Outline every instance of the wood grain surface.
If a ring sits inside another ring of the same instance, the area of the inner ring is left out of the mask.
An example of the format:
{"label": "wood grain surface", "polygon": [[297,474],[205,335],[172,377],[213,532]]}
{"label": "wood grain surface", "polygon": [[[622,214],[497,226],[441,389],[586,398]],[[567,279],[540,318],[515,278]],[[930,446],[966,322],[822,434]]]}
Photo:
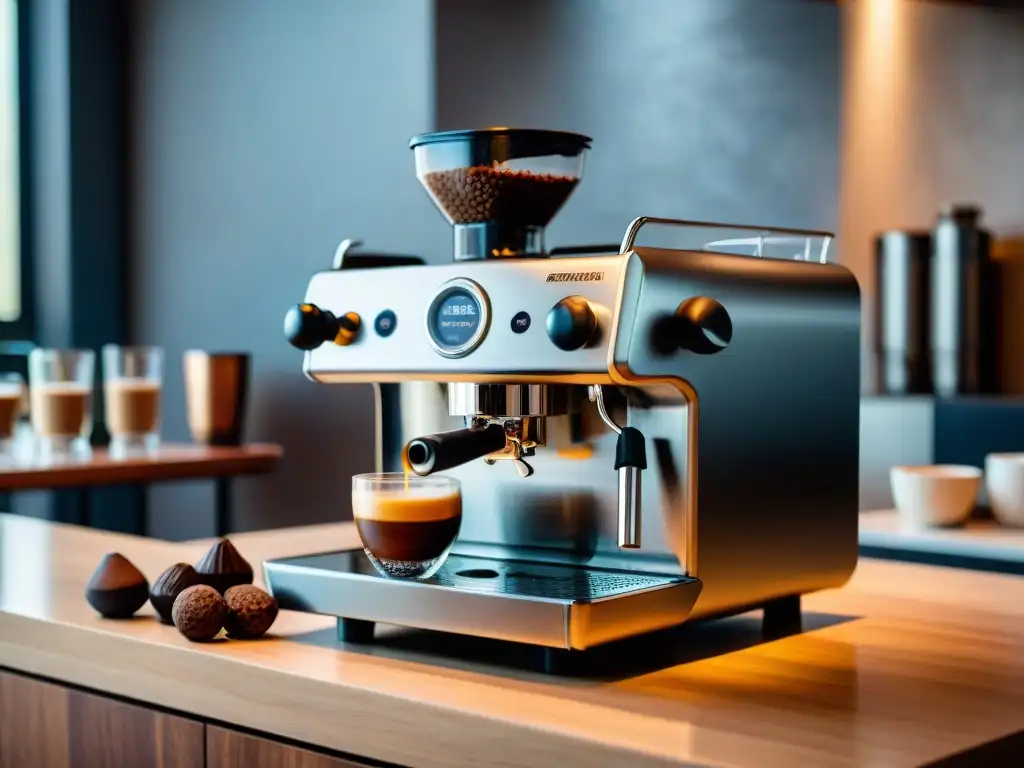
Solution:
{"label": "wood grain surface", "polygon": [[48,683],[0,672],[0,768],[112,768],[121,766],[135,768],[196,768],[203,765],[205,757],[204,727],[201,723]]}
{"label": "wood grain surface", "polygon": [[[599,678],[548,678],[515,665],[515,651],[504,645],[450,636],[395,632],[368,647],[338,645],[331,618],[283,611],[267,640],[192,644],[156,620],[147,605],[133,621],[100,620],[82,599],[85,582],[105,551],[119,550],[152,579],[173,562],[198,560],[210,542],[167,543],[0,515],[0,665],[374,761],[420,766],[664,765],[791,767],[796,766],[917,766],[971,750],[1024,731],[1024,580],[1017,577],[863,559],[848,586],[805,598],[805,633],[766,644],[759,641],[759,615],[752,614],[691,627],[612,665]],[[350,523],[237,535],[231,538],[254,566],[266,558],[356,546],[358,537]]]}
{"label": "wood grain surface", "polygon": [[69,764],[69,747],[67,735],[68,702],[66,689],[14,675],[0,672],[0,768],[21,768],[25,766],[38,766],[42,768],[63,768]]}
{"label": "wood grain surface", "polygon": [[236,447],[215,447],[167,444],[150,455],[123,459],[111,457],[106,449],[95,449],[89,458],[61,460],[57,463],[0,463],[0,492],[154,482],[266,473],[272,471],[283,455],[280,446],[269,444],[252,444]]}
{"label": "wood grain surface", "polygon": [[366,764],[324,755],[308,750],[210,725],[206,731],[207,755],[206,768],[366,768]]}

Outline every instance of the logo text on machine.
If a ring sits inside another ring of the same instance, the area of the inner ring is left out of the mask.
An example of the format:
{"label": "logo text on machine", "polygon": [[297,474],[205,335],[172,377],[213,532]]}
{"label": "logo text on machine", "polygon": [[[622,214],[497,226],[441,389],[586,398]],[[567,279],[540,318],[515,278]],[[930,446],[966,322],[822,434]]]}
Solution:
{"label": "logo text on machine", "polygon": [[596,271],[598,272],[567,272],[551,273],[546,277],[546,282],[595,282],[604,280],[604,272]]}

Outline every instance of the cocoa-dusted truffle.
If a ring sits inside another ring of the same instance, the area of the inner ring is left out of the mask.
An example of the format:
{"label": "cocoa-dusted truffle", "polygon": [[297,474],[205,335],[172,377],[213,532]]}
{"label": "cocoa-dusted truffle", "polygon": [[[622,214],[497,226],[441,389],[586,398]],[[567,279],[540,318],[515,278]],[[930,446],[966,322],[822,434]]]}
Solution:
{"label": "cocoa-dusted truffle", "polygon": [[95,570],[86,588],[86,599],[97,612],[106,618],[129,618],[147,601],[149,594],[149,585],[144,575],[129,560],[119,553],[114,552],[106,555]]}
{"label": "cocoa-dusted truffle", "polygon": [[174,601],[172,609],[172,618],[174,626],[189,640],[198,642],[211,640],[220,632],[228,610],[225,601],[215,589],[206,585],[196,585],[183,590]]}
{"label": "cocoa-dusted truffle", "polygon": [[224,627],[229,637],[235,639],[255,639],[261,637],[268,631],[278,615],[278,605],[275,598],[260,588],[252,585],[239,585],[227,590],[224,597],[228,607],[228,613],[224,621]]}
{"label": "cocoa-dusted truffle", "polygon": [[230,541],[225,538],[213,545],[196,565],[195,569],[199,575],[202,583],[212,587],[223,595],[226,590],[233,586],[251,584],[253,580],[253,568],[241,555]]}
{"label": "cocoa-dusted truffle", "polygon": [[191,565],[186,563],[176,563],[163,572],[152,585],[149,595],[150,601],[164,624],[172,624],[172,610],[174,602],[178,595],[186,589],[201,583],[199,575]]}

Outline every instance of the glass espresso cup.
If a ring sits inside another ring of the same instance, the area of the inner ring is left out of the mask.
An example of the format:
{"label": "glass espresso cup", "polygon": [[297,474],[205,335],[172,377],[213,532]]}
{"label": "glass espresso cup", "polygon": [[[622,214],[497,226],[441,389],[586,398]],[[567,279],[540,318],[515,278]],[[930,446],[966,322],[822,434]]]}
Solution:
{"label": "glass espresso cup", "polygon": [[89,453],[89,438],[92,428],[92,399],[95,356],[93,350],[67,350],[36,348],[29,353],[29,379],[30,417],[39,450],[45,458]]}
{"label": "glass espresso cup", "polygon": [[110,451],[116,457],[152,451],[158,448],[160,439],[163,350],[158,347],[125,347],[109,344],[102,348],[104,387],[104,409],[111,438]]}
{"label": "glass espresso cup", "polygon": [[352,493],[353,516],[366,554],[377,570],[384,576],[398,578],[425,579],[435,574],[447,557],[458,535],[462,514],[461,488],[457,480],[440,475],[424,477],[399,473],[376,473],[353,476]]}

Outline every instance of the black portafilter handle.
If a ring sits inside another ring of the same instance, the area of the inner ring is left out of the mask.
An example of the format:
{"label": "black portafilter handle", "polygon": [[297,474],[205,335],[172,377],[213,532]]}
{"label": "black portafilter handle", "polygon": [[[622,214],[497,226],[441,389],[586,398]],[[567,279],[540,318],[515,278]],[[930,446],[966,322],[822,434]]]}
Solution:
{"label": "black portafilter handle", "polygon": [[424,476],[456,467],[473,460],[504,449],[506,445],[506,436],[503,427],[497,424],[490,424],[485,427],[473,427],[416,438],[408,443],[405,450],[412,471],[417,475]]}

